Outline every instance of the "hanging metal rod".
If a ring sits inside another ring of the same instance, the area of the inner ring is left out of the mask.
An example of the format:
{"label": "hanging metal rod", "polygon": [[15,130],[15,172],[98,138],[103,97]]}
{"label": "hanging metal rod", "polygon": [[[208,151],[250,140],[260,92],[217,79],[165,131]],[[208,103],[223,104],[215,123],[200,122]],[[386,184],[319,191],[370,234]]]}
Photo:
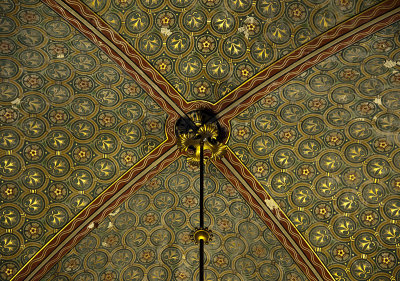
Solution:
{"label": "hanging metal rod", "polygon": [[[204,140],[200,140],[200,193],[200,228],[204,230]],[[199,270],[200,281],[204,281],[204,240],[200,239],[199,256],[200,254],[199,263],[200,261]]]}

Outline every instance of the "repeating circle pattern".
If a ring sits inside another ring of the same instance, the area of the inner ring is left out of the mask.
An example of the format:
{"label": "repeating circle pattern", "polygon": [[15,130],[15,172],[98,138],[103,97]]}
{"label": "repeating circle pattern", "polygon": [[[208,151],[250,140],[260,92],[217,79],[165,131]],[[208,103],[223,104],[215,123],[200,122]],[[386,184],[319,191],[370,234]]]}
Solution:
{"label": "repeating circle pattern", "polygon": [[[194,185],[185,186],[186,182],[195,182],[200,177],[196,171],[188,170],[185,158],[181,157],[172,164],[172,170],[177,174],[172,176],[169,168],[164,169],[157,177],[149,180],[148,185],[161,187],[154,189],[142,188],[120,206],[114,215],[109,215],[104,221],[77,244],[55,267],[55,276],[65,276],[69,278],[89,272],[101,280],[102,276],[119,276],[124,280],[142,280],[146,275],[149,280],[193,280],[197,273],[192,269],[198,265],[198,247],[190,240],[190,233],[199,222],[197,208],[194,195],[197,191]],[[241,197],[230,197],[234,191],[227,188],[228,182],[211,163],[206,165],[206,172],[215,186],[209,191],[205,192],[207,218],[205,223],[212,229],[214,237],[210,244],[206,246],[206,280],[241,280],[247,278],[272,278],[279,281],[284,272],[291,272],[305,281],[305,277],[299,268],[262,220]],[[220,210],[214,213],[214,209]]]}
{"label": "repeating circle pattern", "polygon": [[[6,239],[25,239],[42,243],[48,239],[55,228],[63,227],[58,218],[74,214],[81,208],[73,202],[77,198],[89,203],[95,193],[93,184],[98,179],[110,183],[116,169],[122,171],[144,156],[142,146],[151,145],[140,141],[146,133],[157,134],[156,145],[163,140],[162,130],[146,130],[147,120],[160,120],[162,110],[144,95],[139,98],[140,114],[128,113],[122,123],[113,119],[113,113],[118,104],[140,95],[140,89],[122,87],[132,82],[124,73],[110,64],[106,55],[100,52],[94,44],[60,18],[51,10],[35,1],[21,1],[26,6],[35,5],[35,9],[25,10],[13,4],[2,6],[2,34],[12,34],[22,23],[30,26],[2,40],[2,55],[0,76],[8,81],[0,86],[0,120],[6,129],[0,131],[1,149],[13,151],[12,156],[1,156],[1,203],[22,199],[19,206],[27,213],[27,219],[16,219],[21,226],[19,234]],[[278,144],[293,144],[304,140],[302,132],[315,136],[316,142],[303,142],[304,152],[293,150],[294,160],[280,165],[288,169],[275,177],[272,186],[281,191],[296,188],[297,193],[287,200],[317,209],[314,204],[308,203],[309,192],[320,200],[326,200],[334,196],[341,205],[333,205],[332,222],[339,226],[331,241],[350,235],[352,225],[359,223],[380,233],[379,244],[396,245],[389,233],[399,231],[395,224],[377,225],[387,217],[397,217],[390,210],[397,206],[396,201],[384,199],[389,190],[396,190],[397,178],[392,169],[400,166],[396,157],[398,141],[393,142],[391,150],[375,138],[375,132],[394,133],[398,132],[397,95],[387,91],[383,82],[387,80],[394,87],[398,86],[397,77],[382,66],[382,57],[369,58],[369,52],[384,54],[393,50],[398,38],[386,39],[391,34],[383,31],[375,38],[361,42],[360,48],[347,49],[338,59],[316,66],[315,71],[325,71],[308,79],[306,102],[302,104],[302,93],[278,93],[263,99],[261,108],[278,108],[286,128],[270,128],[271,135],[263,139],[253,133],[254,125],[249,128],[245,141],[258,141],[259,156],[267,157]],[[177,15],[161,17],[162,1],[127,1],[128,5],[156,9],[160,22],[167,22],[169,28],[176,26],[199,33],[208,31],[216,39],[202,42],[189,41],[175,34],[169,41],[155,32],[132,42],[156,66],[158,57],[173,54],[177,62],[173,61],[189,79],[182,82],[180,90],[198,88],[198,94],[188,98],[199,98],[205,90],[195,83],[209,77],[225,83],[223,87],[231,88],[246,80],[267,64],[282,56],[285,52],[273,50],[269,44],[276,44],[279,50],[302,44],[299,34],[321,33],[342,20],[345,16],[323,9],[311,14],[312,4],[319,4],[325,1],[311,0],[305,4],[291,3],[284,6],[277,1],[260,1],[252,7],[251,1],[245,1],[243,6],[233,1],[202,1],[196,9],[189,1],[172,1],[169,6]],[[389,270],[393,267],[381,262],[386,259],[393,260],[391,251],[380,251],[374,259],[349,261],[350,275],[357,279],[373,278],[372,274],[361,276],[358,268]],[[86,261],[71,255],[62,265],[63,271],[76,274],[78,278],[102,278],[116,276],[116,270],[100,268],[96,271],[76,273]],[[263,278],[261,271],[257,271],[254,261],[264,252],[261,247],[247,257],[228,263],[245,276]],[[135,14],[128,9],[132,16],[125,22],[129,33],[145,33],[155,19],[144,13]],[[126,141],[119,142],[121,148],[137,149],[136,159],[129,153],[121,153],[114,159],[115,148],[106,149],[106,144],[114,143],[103,136],[114,136],[122,131]],[[191,62],[181,63],[186,57],[181,55],[200,43],[205,57],[197,58],[198,67],[185,74],[183,68],[195,65]],[[130,266],[121,271],[120,276],[127,280],[141,280],[147,272],[145,268]],[[112,243],[120,244],[121,237],[112,233],[98,239],[105,251],[91,259],[104,261],[104,254]],[[96,6],[88,6],[102,14],[108,4],[113,6],[117,15],[108,19],[122,18],[118,9],[127,8],[120,2],[96,1]],[[372,181],[361,185],[358,191],[359,201],[341,192],[343,182],[347,186],[357,186],[360,176]],[[357,80],[361,80],[352,91],[331,93],[318,99],[309,97],[310,93],[322,96],[338,84],[348,85]],[[163,276],[193,274],[188,266],[180,271],[154,267],[149,272]],[[331,5],[337,5],[346,17],[367,7],[352,1],[345,7],[337,1]],[[277,251],[271,256],[280,261],[278,265],[259,267],[283,277],[273,269],[288,265],[284,251]],[[160,195],[157,205],[166,206],[180,202],[188,209],[196,199],[172,200]],[[251,167],[265,179],[274,171],[269,166],[276,166],[271,158],[266,167],[252,163]],[[348,202],[360,202],[361,213],[342,220],[336,218],[336,212],[354,213]],[[131,257],[146,264],[155,254],[147,248]],[[214,101],[222,96],[225,88],[212,85],[214,94],[203,94]],[[307,155],[321,160],[317,164],[304,167],[297,165]],[[249,36],[231,37],[242,26],[225,24],[232,22],[245,24]],[[226,232],[233,227],[228,216],[221,216],[219,228]],[[340,143],[348,140],[359,140],[362,146],[350,147],[344,152]],[[309,18],[309,29],[295,30],[288,22],[305,22]],[[64,197],[70,199],[64,208],[54,204],[45,214],[45,204],[52,204]],[[236,204],[228,211],[242,217],[248,216],[245,209]],[[309,191],[293,181],[297,179],[318,183]],[[43,159],[50,174],[46,179],[35,163]],[[310,112],[316,114],[296,130],[292,126]],[[126,221],[145,221],[132,216],[114,223],[123,229]],[[209,262],[225,267],[224,256],[213,255],[216,259]],[[213,42],[215,51],[224,58],[208,57],[207,48],[211,48]],[[75,98],[81,96],[95,102],[96,106],[82,104]],[[254,235],[254,227],[243,224],[242,228],[248,236]],[[88,190],[88,196],[68,195],[73,190]],[[224,196],[235,198],[234,193],[226,182]],[[91,162],[95,158],[92,164],[67,173],[72,166]],[[375,47],[379,40],[386,40],[387,48],[383,50]],[[210,11],[222,5],[227,7],[223,14]],[[97,133],[97,128],[117,128],[112,132]],[[60,138],[50,134],[54,128],[65,134]],[[290,268],[284,276],[288,279],[298,274]],[[16,109],[8,103],[18,98],[22,100]],[[326,153],[327,157],[318,157],[325,146],[333,150]],[[382,93],[382,105],[370,102]],[[235,279],[235,275],[226,272],[221,280]],[[357,63],[365,61],[365,67],[359,68],[345,63]],[[376,159],[368,158],[372,150],[382,155]],[[285,107],[283,103],[284,98],[298,104]],[[153,223],[151,212],[146,212],[146,223]],[[343,108],[324,111],[329,106],[340,104]],[[137,127],[128,126],[119,130],[133,118]],[[221,48],[230,38],[231,51]],[[361,116],[366,120],[357,124],[351,119]],[[348,169],[350,164],[359,168],[359,174]],[[71,190],[55,181],[71,183]],[[287,210],[289,204],[281,200],[282,209]],[[184,25],[171,22],[186,18]],[[349,122],[357,125],[341,131]],[[15,262],[6,262],[7,266],[18,268]],[[248,61],[239,64],[233,60],[244,58]],[[64,276],[58,276],[53,280],[70,280]],[[60,62],[56,59],[70,57],[70,61]],[[211,279],[217,274],[209,270],[208,274]],[[251,252],[260,244],[256,243],[250,246]],[[105,65],[99,68],[94,65],[100,61]],[[265,29],[259,24],[268,19]],[[250,14],[256,18],[242,20]],[[27,69],[19,72],[19,64]],[[63,44],[66,37],[72,44]],[[332,129],[329,134],[325,134],[327,128]],[[111,260],[110,255],[102,266]],[[350,55],[355,49],[358,55]],[[28,188],[37,191],[30,194]],[[11,11],[15,16],[7,16]],[[212,22],[207,26],[207,18]],[[71,109],[69,114],[64,108]]]}
{"label": "repeating circle pattern", "polygon": [[[167,115],[132,79],[123,69],[119,67],[97,46],[75,28],[40,1],[26,1],[17,6],[13,1],[3,1],[0,12],[11,16],[1,16],[2,25],[0,43],[0,79],[0,148],[3,152],[0,157],[0,248],[2,259],[0,267],[0,280],[4,279],[5,264],[19,268],[29,261],[38,250],[42,246],[100,193],[100,189],[110,185],[117,177],[135,164],[164,140],[164,126]],[[119,229],[124,229],[132,222],[139,222],[139,217],[120,217],[116,223]],[[83,260],[70,259],[63,266],[65,272],[76,272],[75,262]],[[78,278],[96,278],[92,271],[80,274]],[[89,251],[103,240],[88,242]],[[100,272],[99,278],[103,278],[113,273]],[[152,22],[146,13],[142,21],[147,17],[147,26]],[[135,22],[130,22],[126,27],[135,26]],[[65,280],[66,276],[59,276],[59,280]],[[123,260],[124,251],[118,257]]]}
{"label": "repeating circle pattern", "polygon": [[[370,6],[370,2],[352,0],[345,3],[334,1],[328,5],[322,1],[295,2],[291,1],[286,4],[273,0],[263,0],[253,3],[247,0],[200,0],[195,2],[186,0],[174,0],[169,3],[160,0],[148,1],[116,1],[109,3],[104,0],[95,1],[83,0],[85,4],[96,13],[137,50],[177,89],[184,98],[190,101],[199,99],[216,102],[229,92],[264,68],[286,55],[288,51],[304,44],[339,23],[359,13]],[[350,63],[360,63],[360,57],[354,58],[353,52],[358,52],[362,58],[366,57],[367,48],[361,47],[348,47],[343,58]],[[199,64],[194,72],[182,70],[182,65],[187,65],[187,53],[192,57],[196,53],[202,56]],[[215,69],[208,67],[211,61],[215,59],[214,55],[220,59],[221,67],[227,68],[222,62],[227,62],[229,73],[222,75],[215,75]],[[206,85],[206,91],[210,93],[206,95],[192,90],[201,79],[211,79],[219,85]],[[371,61],[369,69],[374,68],[375,61]],[[179,71],[170,71],[174,66],[178,66]],[[244,60],[246,67],[238,62]],[[192,39],[185,34],[193,34]],[[180,79],[179,86],[175,84]],[[172,60],[165,60],[167,56]]]}
{"label": "repeating circle pattern", "polygon": [[[383,64],[395,56],[400,43],[390,28],[399,28],[397,23],[381,32],[372,35],[334,54],[309,70],[304,72],[279,89],[273,91],[231,120],[231,134],[228,143],[235,154],[275,200],[316,251],[336,279],[341,280],[378,280],[383,276],[392,276],[395,269],[393,262],[398,262],[398,252],[392,251],[398,240],[400,229],[397,224],[399,203],[397,198],[400,191],[400,157],[398,97],[395,75]],[[268,160],[268,169],[260,165]],[[315,18],[322,17],[322,13],[316,13]],[[317,29],[324,29],[315,22]]]}

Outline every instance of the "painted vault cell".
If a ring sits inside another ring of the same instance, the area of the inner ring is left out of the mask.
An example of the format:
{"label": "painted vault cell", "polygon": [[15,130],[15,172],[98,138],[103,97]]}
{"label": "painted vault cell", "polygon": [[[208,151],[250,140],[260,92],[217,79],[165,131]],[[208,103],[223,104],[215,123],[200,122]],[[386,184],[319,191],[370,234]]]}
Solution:
{"label": "painted vault cell", "polygon": [[399,128],[400,90],[398,67],[387,62],[399,60],[400,49],[399,32],[400,26],[397,22],[335,54],[296,77],[282,87],[267,95],[231,121],[232,131],[228,144],[239,158],[266,189],[312,246],[318,250],[318,254],[333,275],[345,274],[342,266],[349,268],[353,278],[370,278],[381,273],[393,274],[398,260],[398,251],[393,245],[399,242],[400,227],[395,222],[399,219],[400,147]]}
{"label": "painted vault cell", "polygon": [[[207,253],[208,277],[212,280],[307,280],[305,267],[296,264],[285,249],[256,213],[258,209],[249,203],[258,196],[267,202],[271,212],[286,231],[294,225],[299,233],[296,242],[310,262],[317,254],[324,266],[316,258],[312,268],[322,274],[326,267],[335,280],[400,280],[399,258],[400,158],[399,120],[400,80],[399,1],[312,0],[296,1],[230,1],[67,0],[4,0],[0,8],[0,280],[9,280],[18,272],[27,276],[37,268],[40,274],[46,274],[45,257],[55,252],[54,265],[43,280],[130,279],[134,278],[192,280],[196,273],[197,246],[186,243],[186,234],[197,219],[197,172],[189,168],[176,150],[172,120],[205,106],[215,111],[221,123],[230,130],[228,156],[216,164],[224,176],[212,164],[208,165],[208,185],[215,193],[207,195],[206,207],[210,224],[217,237]],[[137,179],[139,190],[118,208],[110,210],[114,199],[105,190],[116,192],[125,188],[120,177],[127,171],[136,177],[143,170],[150,179],[145,186]],[[108,206],[101,220],[92,220],[81,209],[93,211],[92,204],[97,200]],[[66,231],[67,224],[74,225],[81,221],[86,237],[74,246],[72,229]],[[244,200],[227,180],[239,185],[246,181],[255,196]],[[67,238],[69,252],[65,256],[50,243],[63,235]],[[92,232],[88,226],[98,225]],[[30,259],[41,249],[35,260]]]}
{"label": "painted vault cell", "polygon": [[[79,280],[83,278],[90,280],[108,280],[106,276],[110,276],[111,280],[181,280],[196,280],[198,273],[198,247],[190,240],[190,231],[199,224],[199,170],[189,167],[182,156],[154,178],[148,182],[107,218],[60,261],[42,280]],[[205,246],[206,252],[206,280],[304,280],[308,280],[285,249],[262,220],[223,175],[211,163],[206,166],[205,187],[205,225],[212,229],[214,236],[210,244]]]}
{"label": "painted vault cell", "polygon": [[5,1],[0,6],[7,15],[2,17],[0,71],[0,204],[0,252],[2,264],[12,265],[13,272],[24,265],[43,245],[107,187],[165,139],[164,125],[167,115],[122,68],[117,65],[100,49],[43,3],[22,3],[18,5]]}
{"label": "painted vault cell", "polygon": [[202,100],[215,103],[231,91],[266,67],[300,46],[305,44],[325,31],[380,2],[378,1],[284,1],[262,0],[258,1],[242,0],[236,1],[232,0],[166,1],[149,1],[145,0],[129,1],[102,1],[83,0],[85,4],[105,21],[148,60],[155,69],[169,81],[187,101]]}

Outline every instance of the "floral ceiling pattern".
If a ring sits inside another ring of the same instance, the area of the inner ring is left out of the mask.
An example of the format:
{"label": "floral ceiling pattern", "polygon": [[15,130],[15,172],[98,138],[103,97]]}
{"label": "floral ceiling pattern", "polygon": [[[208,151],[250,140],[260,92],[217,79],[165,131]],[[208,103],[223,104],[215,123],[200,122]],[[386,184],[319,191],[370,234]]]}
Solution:
{"label": "floral ceiling pattern", "polygon": [[111,61],[109,57],[79,32],[41,2],[16,5],[11,1],[0,5],[3,13],[8,15],[1,18],[0,99],[0,204],[0,253],[2,262],[11,262],[18,268],[25,264],[46,242],[109,185],[165,139],[164,126],[167,115],[125,72]]}
{"label": "floral ceiling pattern", "polygon": [[239,0],[169,0],[3,0],[0,4],[0,280],[196,280],[199,248],[188,240],[188,234],[198,223],[198,171],[188,165],[175,145],[174,120],[192,110],[207,106],[215,112],[227,131],[228,154],[224,159],[207,163],[206,222],[216,238],[206,248],[206,280],[238,281],[243,280],[366,280],[379,281],[400,280],[400,199],[400,1],[350,0],[257,1]]}
{"label": "floral ceiling pattern", "polygon": [[[66,281],[71,280],[119,280],[140,281],[147,277],[148,281],[163,280],[189,281],[198,279],[198,247],[190,240],[190,232],[199,225],[199,170],[188,166],[185,159],[181,157],[152,179],[141,189],[110,215],[94,230],[76,245],[42,280]],[[231,184],[213,165],[206,166],[205,190],[205,224],[210,226],[213,232],[213,240],[206,246],[206,280],[238,281],[243,280],[308,280],[284,248],[254,211],[248,205]]]}
{"label": "floral ceiling pattern", "polygon": [[235,153],[276,201],[298,229],[315,249],[334,276],[346,276],[345,269],[350,268],[350,276],[356,279],[367,279],[379,276],[391,276],[398,262],[399,254],[396,244],[400,243],[400,226],[395,223],[400,217],[400,133],[400,80],[399,67],[387,61],[400,61],[400,23],[398,22],[346,48],[293,79],[283,87],[269,94],[232,120],[232,137],[228,143]]}
{"label": "floral ceiling pattern", "polygon": [[214,103],[267,66],[329,29],[379,2],[374,0],[365,0],[330,1],[322,0],[300,1],[290,1],[262,0],[258,1],[242,0],[202,0],[198,1],[182,0],[163,1],[159,0],[129,0],[125,1],[83,0],[86,5],[95,12],[147,59],[161,75],[165,77],[187,101],[204,100]]}

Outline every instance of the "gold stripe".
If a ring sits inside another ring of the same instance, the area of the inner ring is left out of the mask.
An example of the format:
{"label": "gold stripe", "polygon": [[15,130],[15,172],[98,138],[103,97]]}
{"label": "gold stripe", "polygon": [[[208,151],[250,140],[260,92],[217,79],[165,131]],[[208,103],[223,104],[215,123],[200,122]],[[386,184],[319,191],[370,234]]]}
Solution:
{"label": "gold stripe", "polygon": [[[250,186],[242,176],[241,174],[237,172],[230,162],[224,157],[222,160],[227,167],[237,178],[246,188],[251,194],[253,198],[257,200],[257,201],[264,210],[282,232],[290,243],[295,249],[297,253],[301,256],[307,265],[311,270],[319,281],[324,281],[320,274],[316,270],[304,253],[293,239],[271,211],[259,197]],[[280,211],[291,224],[295,227],[291,221],[287,217],[285,213],[281,210],[277,204],[276,205]],[[299,232],[299,236],[303,238],[304,242],[309,246],[310,251],[313,251],[311,246],[309,244]],[[321,265],[325,268],[334,281],[334,279],[316,254],[315,253],[316,258],[320,261]],[[268,194],[265,190],[263,186],[254,178],[253,178],[264,190]],[[228,148],[232,154],[233,153],[229,147]],[[242,166],[247,170],[248,170],[243,164]]]}

